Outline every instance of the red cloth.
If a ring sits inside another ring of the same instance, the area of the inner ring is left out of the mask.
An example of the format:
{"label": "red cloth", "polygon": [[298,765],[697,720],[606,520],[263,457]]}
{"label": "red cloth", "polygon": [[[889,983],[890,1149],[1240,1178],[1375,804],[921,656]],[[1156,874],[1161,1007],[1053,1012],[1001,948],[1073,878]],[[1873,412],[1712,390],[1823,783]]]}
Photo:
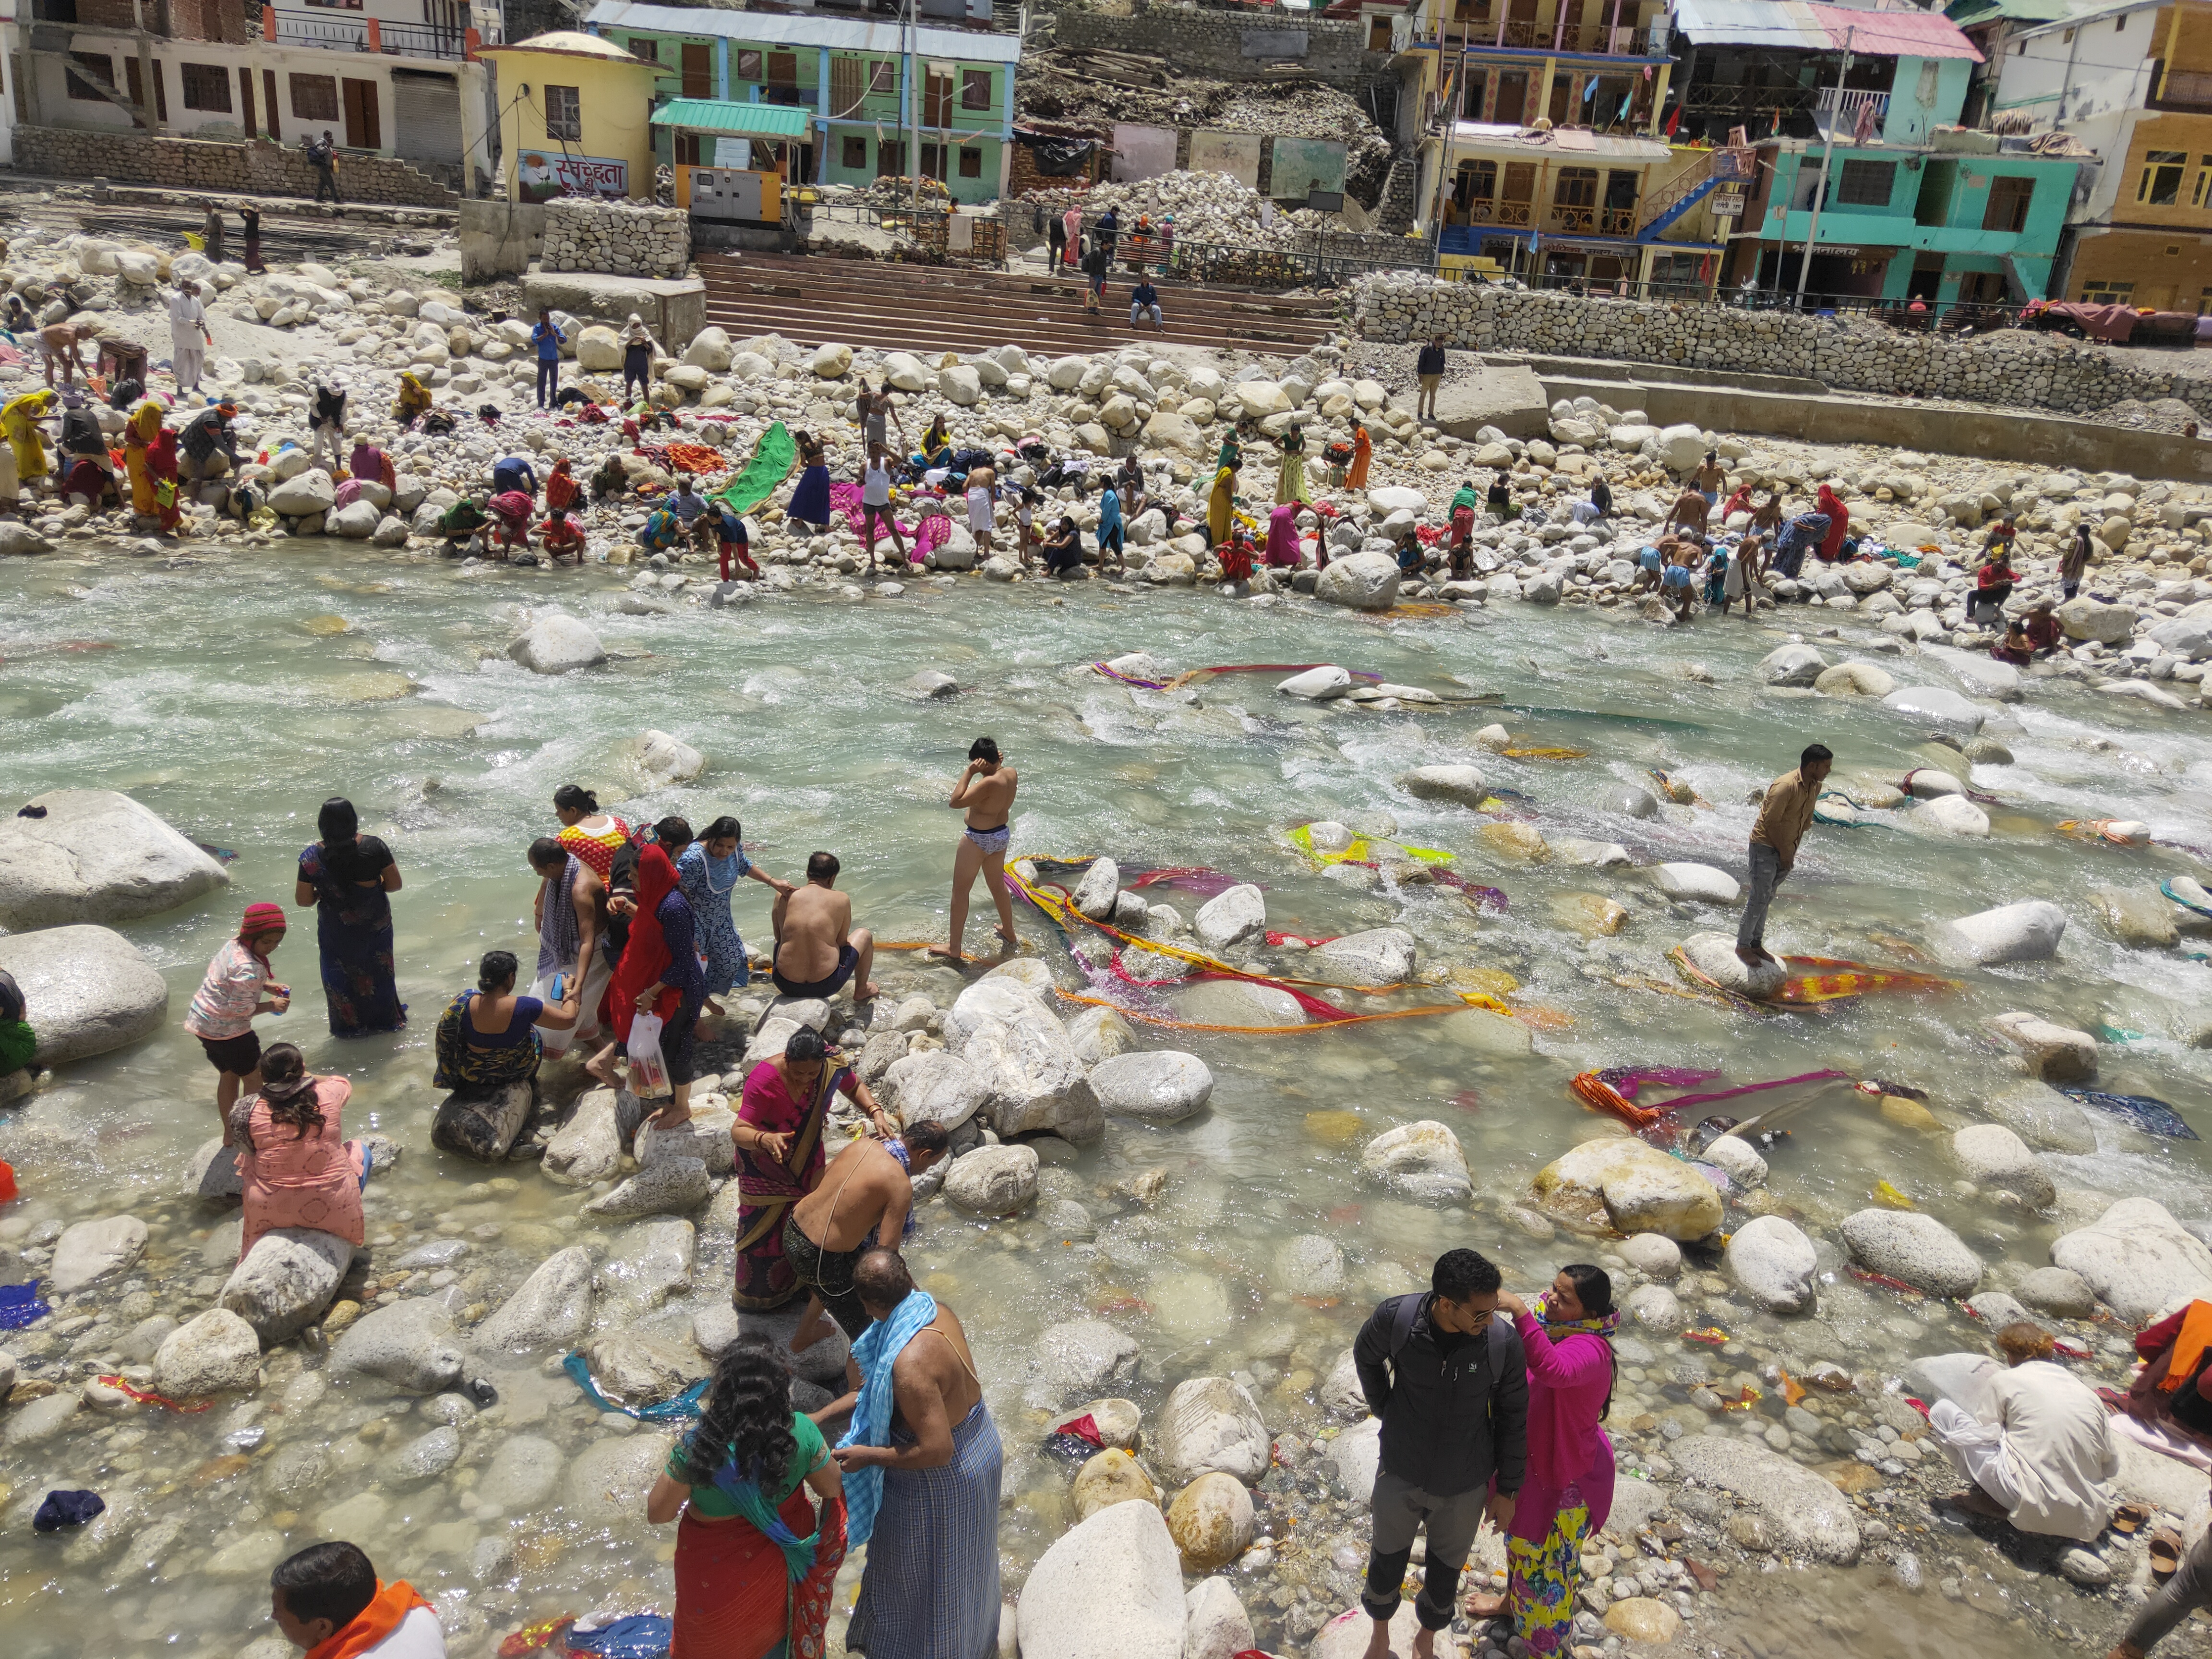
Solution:
{"label": "red cloth", "polygon": [[2014,582],[2015,574],[2006,565],[1995,561],[1982,567],[1977,576],[1978,589],[1985,590]]}
{"label": "red cloth", "polygon": [[674,1567],[676,1601],[670,1659],[761,1659],[788,1638],[790,1659],[821,1659],[834,1581],[845,1553],[845,1508],[842,1496],[824,1504],[817,1523],[806,1487],[801,1484],[778,1508],[778,1517],[799,1537],[817,1532],[815,1566],[797,1586],[792,1586],[781,1550],[743,1517],[703,1520],[688,1507],[679,1525]]}
{"label": "red cloth", "polygon": [[564,459],[556,463],[545,484],[546,502],[549,508],[556,514],[563,512],[578,500],[582,491],[571,475],[569,462]]}
{"label": "red cloth", "polygon": [[1848,509],[1827,484],[1824,483],[1819,489],[1815,511],[1830,516],[1829,532],[1817,550],[1817,556],[1825,561],[1832,562],[1838,556],[1842,543],[1847,534],[1850,520]]}
{"label": "red cloth", "polygon": [[[636,909],[631,919],[626,945],[613,975],[608,996],[617,1036],[627,1042],[636,1012],[635,994],[659,980],[672,960],[657,913],[659,903],[679,884],[675,866],[658,843],[646,843],[640,853],[635,893]],[[652,1011],[665,1019],[678,1011],[682,994],[673,986],[664,988]]]}
{"label": "red cloth", "polygon": [[307,1650],[306,1659],[356,1659],[391,1637],[405,1616],[416,1607],[428,1607],[431,1604],[404,1580],[387,1584],[380,1580],[377,1594],[366,1609],[331,1637]]}

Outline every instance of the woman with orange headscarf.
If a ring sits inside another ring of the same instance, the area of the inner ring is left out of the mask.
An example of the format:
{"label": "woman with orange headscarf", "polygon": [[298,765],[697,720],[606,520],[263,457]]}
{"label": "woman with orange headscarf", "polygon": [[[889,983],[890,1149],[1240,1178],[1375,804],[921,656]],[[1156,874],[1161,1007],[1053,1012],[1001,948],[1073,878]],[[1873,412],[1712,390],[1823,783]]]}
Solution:
{"label": "woman with orange headscarf", "polygon": [[641,846],[638,860],[635,902],[628,938],[611,983],[608,1001],[617,1040],[627,1046],[639,1012],[649,1012],[662,1019],[661,1049],[673,1091],[672,1100],[652,1119],[661,1128],[689,1121],[690,1086],[695,1075],[696,1024],[706,997],[706,977],[696,951],[697,920],[683,894],[674,860],[693,839],[688,822],[672,816],[654,826],[653,840]]}
{"label": "woman with orange headscarf", "polygon": [[1827,534],[1816,550],[1817,556],[1823,561],[1832,562],[1837,559],[1848,530],[1850,517],[1847,508],[1827,483],[1824,483],[1819,488],[1815,511],[1828,516],[1830,521]]}
{"label": "woman with orange headscarf", "polygon": [[553,515],[561,515],[580,498],[581,488],[573,477],[570,461],[565,456],[557,460],[545,483],[546,505]]}

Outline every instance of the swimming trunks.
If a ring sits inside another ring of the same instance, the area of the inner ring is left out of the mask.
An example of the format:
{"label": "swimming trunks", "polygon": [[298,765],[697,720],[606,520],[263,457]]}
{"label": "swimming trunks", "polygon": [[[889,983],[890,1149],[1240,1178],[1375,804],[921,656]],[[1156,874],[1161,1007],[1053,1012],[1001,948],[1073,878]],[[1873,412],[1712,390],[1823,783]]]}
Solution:
{"label": "swimming trunks", "polygon": [[814,982],[800,982],[789,980],[778,967],[771,974],[772,981],[783,994],[794,997],[827,999],[835,995],[849,980],[858,963],[858,951],[848,942],[841,946],[837,964],[828,976]]}
{"label": "swimming trunks", "polygon": [[869,1249],[870,1238],[848,1252],[827,1251],[807,1237],[793,1214],[787,1214],[782,1235],[783,1250],[799,1287],[816,1295],[850,1340],[858,1339],[871,1322],[858,1297],[854,1280],[859,1258]]}
{"label": "swimming trunks", "polygon": [[1662,558],[1658,550],[1654,547],[1645,547],[1641,550],[1638,556],[1638,562],[1642,568],[1656,572],[1662,568]]}
{"label": "swimming trunks", "polygon": [[995,829],[980,830],[971,826],[963,828],[963,835],[983,852],[1003,854],[1009,848],[1011,833],[1010,825],[1004,823]]}

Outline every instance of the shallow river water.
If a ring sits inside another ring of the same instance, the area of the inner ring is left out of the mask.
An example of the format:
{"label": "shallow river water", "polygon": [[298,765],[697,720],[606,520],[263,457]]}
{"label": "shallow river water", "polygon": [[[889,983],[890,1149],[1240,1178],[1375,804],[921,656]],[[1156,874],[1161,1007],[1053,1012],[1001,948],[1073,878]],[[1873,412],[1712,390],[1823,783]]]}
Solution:
{"label": "shallow river water", "polygon": [[[530,952],[527,842],[551,830],[554,787],[581,781],[625,817],[739,816],[757,863],[794,877],[813,848],[837,852],[859,920],[888,941],[942,936],[955,817],[942,803],[974,735],[992,732],[1022,773],[1015,850],[1223,869],[1266,886],[1270,927],[1318,936],[1394,922],[1414,932],[1435,1001],[1453,969],[1503,969],[1537,1020],[1532,1053],[1457,1015],[1282,1037],[1140,1033],[1199,1053],[1216,1077],[1210,1110],[1169,1130],[1109,1122],[1103,1146],[1048,1159],[1044,1192],[1090,1210],[1095,1238],[1048,1235],[1034,1217],[984,1225],[932,1205],[913,1253],[968,1323],[1009,1449],[1002,1541],[1009,1586],[1071,1520],[1066,1469],[1034,1452],[1050,1419],[1021,1399],[1037,1333],[1093,1313],[1138,1339],[1147,1412],[1184,1376],[1241,1373],[1275,1433],[1320,1434],[1319,1384],[1376,1297],[1419,1285],[1441,1249],[1477,1244],[1525,1289],[1601,1243],[1538,1240],[1510,1218],[1539,1167],[1606,1127],[1565,1090],[1574,1071],[1642,1063],[1718,1068],[1722,1087],[1833,1067],[1923,1088],[1946,1132],[2016,1077],[1978,1023],[2008,1009],[2144,1035],[2103,1048],[2102,1087],[2160,1096],[2212,1135],[2209,1056],[2175,1042],[2212,1007],[2212,969],[2179,952],[2124,950],[2094,920],[2083,888],[2203,871],[2185,852],[2088,846],[2054,833],[2058,819],[2139,817],[2166,842],[2212,844],[2212,746],[2197,721],[2070,690],[1990,712],[2014,764],[1976,769],[1975,787],[2001,798],[1989,841],[1816,826],[1769,931],[1786,951],[1897,963],[1942,919],[2034,896],[2057,899],[2071,921],[2057,962],[1968,975],[1956,994],[1755,1019],[1615,979],[1674,979],[1663,952],[1734,915],[1672,906],[1636,871],[1511,862],[1465,806],[1413,800],[1391,781],[1413,765],[1471,760],[1545,833],[1623,842],[1639,864],[1693,858],[1743,874],[1749,793],[1825,740],[1843,765],[1902,775],[1926,732],[1870,702],[1765,690],[1753,667],[1787,634],[1728,619],[1669,631],[1570,608],[1378,622],[1298,602],[1231,605],[1204,592],[915,586],[895,603],[796,596],[728,611],[618,615],[611,579],[514,572],[471,578],[426,559],[297,543],[169,566],[112,555],[11,562],[0,574],[0,802],[77,783],[125,789],[197,839],[236,851],[228,893],[122,929],[162,967],[172,992],[169,1028],[147,1043],[69,1068],[0,1127],[25,1195],[0,1213],[0,1245],[37,1249],[60,1221],[129,1211],[153,1230],[139,1267],[9,1344],[52,1382],[114,1368],[114,1341],[146,1314],[198,1312],[228,1272],[236,1232],[180,1194],[189,1154],[214,1128],[211,1073],[178,1021],[206,961],[252,898],[284,902],[321,799],[343,793],[393,848],[406,884],[394,902],[408,1032],[343,1044],[326,1035],[311,928],[298,921],[276,963],[298,998],[258,1029],[354,1079],[348,1132],[383,1129],[405,1153],[368,1192],[377,1271],[425,1237],[471,1241],[434,1293],[492,1307],[554,1248],[586,1241],[612,1254],[602,1316],[677,1334],[729,1285],[729,1238],[702,1235],[693,1283],[659,1308],[624,1297],[625,1237],[526,1164],[486,1171],[429,1148],[431,1025],[488,948]],[[81,1413],[42,1440],[0,1445],[0,1650],[15,1655],[234,1654],[266,1636],[266,1569],[284,1553],[341,1529],[446,1607],[457,1655],[486,1654],[525,1620],[598,1607],[670,1605],[672,1533],[598,1495],[647,1429],[588,1410],[556,1367],[501,1361],[494,1409],[324,1383],[313,1351],[270,1353],[261,1393],[201,1415]],[[2054,1217],[1954,1194],[1945,1134],[1896,1124],[1841,1088],[1795,1121],[1759,1205],[1796,1218],[1832,1268],[1816,1318],[1784,1322],[1752,1312],[1708,1273],[1680,1283],[1686,1322],[1732,1331],[1710,1375],[1725,1392],[1768,1358],[1889,1376],[1909,1356],[1978,1344],[1971,1320],[1850,1279],[1832,1227],[1886,1180],[1949,1224],[1990,1263],[2042,1267],[2050,1239],[2120,1194],[2150,1194],[2200,1233],[2212,1230],[2206,1148],[2100,1122],[2097,1154],[2049,1158],[2064,1190]],[[1875,1558],[1853,1571],[1738,1568],[1697,1629],[1707,1648],[1739,1623],[1779,1652],[2063,1651],[2039,1626],[2007,1624],[2014,1583],[1938,1595],[1942,1528],[1919,1543],[1929,1586],[1915,1600]],[[1450,696],[1496,692],[1504,705],[1389,714],[1292,703],[1262,674],[1201,680],[1193,698],[1126,690],[1078,667],[1140,647],[1176,665],[1333,661]],[[1363,892],[1311,873],[1280,832],[1323,817],[1458,854],[1457,872],[1509,896],[1495,917],[1440,885]],[[1474,1172],[1474,1203],[1424,1206],[1364,1182],[1358,1150],[1376,1132],[1424,1118],[1453,1128]],[[554,601],[590,616],[617,660],[578,676],[538,678],[503,659],[515,605]],[[1684,1407],[1680,1332],[1651,1330],[1623,1377],[1615,1423]],[[647,795],[625,773],[624,744],[653,726],[710,757],[699,783]],[[1277,1276],[1276,1248],[1308,1233],[1334,1239],[1349,1263],[1342,1295],[1304,1297]],[[28,1512],[55,1486],[101,1490],[112,1517],[84,1535],[32,1541]],[[386,1479],[386,1456],[450,1417],[464,1419],[460,1462],[414,1488]],[[1267,1645],[1302,1650],[1294,1580],[1238,1575]],[[1634,821],[1599,804],[1657,767],[1710,802]],[[497,1447],[517,1432],[551,1442],[565,1466],[485,1495]],[[1554,898],[1606,894],[1632,912],[1620,934],[1586,940]],[[1474,744],[1490,720],[1587,759],[1513,762]],[[878,976],[949,1006],[958,976],[888,952]],[[1082,980],[1050,927],[1029,911],[1019,929],[1067,988]],[[2110,1615],[2047,1577],[2026,1589],[2099,1632]],[[898,688],[924,666],[958,677],[957,699],[917,704]],[[750,942],[766,941],[768,890],[744,884],[737,916]],[[1722,1431],[1778,1427],[1783,1399],[1772,1391]],[[1302,1592],[1339,1608],[1349,1578],[1316,1566]],[[1881,658],[1905,682],[1948,683],[1932,661]],[[1114,1188],[1155,1168],[1167,1182],[1149,1206]],[[1901,1536],[1930,1523],[1923,1504],[1899,1498],[1889,1523]]]}

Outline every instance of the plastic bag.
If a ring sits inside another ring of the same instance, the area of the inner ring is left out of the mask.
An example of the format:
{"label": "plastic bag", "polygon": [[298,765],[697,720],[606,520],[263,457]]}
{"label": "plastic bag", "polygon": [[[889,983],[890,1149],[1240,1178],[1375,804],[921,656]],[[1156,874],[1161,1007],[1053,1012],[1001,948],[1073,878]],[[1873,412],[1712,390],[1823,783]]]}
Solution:
{"label": "plastic bag", "polygon": [[[529,994],[538,999],[550,1010],[557,1006],[562,995],[565,976],[558,972],[549,975],[541,975],[533,985]],[[574,1034],[574,1026],[565,1030],[556,1030],[541,1025],[538,1029],[543,1051],[546,1054],[565,1054],[572,1043]]]}
{"label": "plastic bag", "polygon": [[659,1042],[663,1023],[658,1016],[641,1012],[635,1015],[627,1042],[630,1091],[641,1100],[668,1097],[673,1093]]}

